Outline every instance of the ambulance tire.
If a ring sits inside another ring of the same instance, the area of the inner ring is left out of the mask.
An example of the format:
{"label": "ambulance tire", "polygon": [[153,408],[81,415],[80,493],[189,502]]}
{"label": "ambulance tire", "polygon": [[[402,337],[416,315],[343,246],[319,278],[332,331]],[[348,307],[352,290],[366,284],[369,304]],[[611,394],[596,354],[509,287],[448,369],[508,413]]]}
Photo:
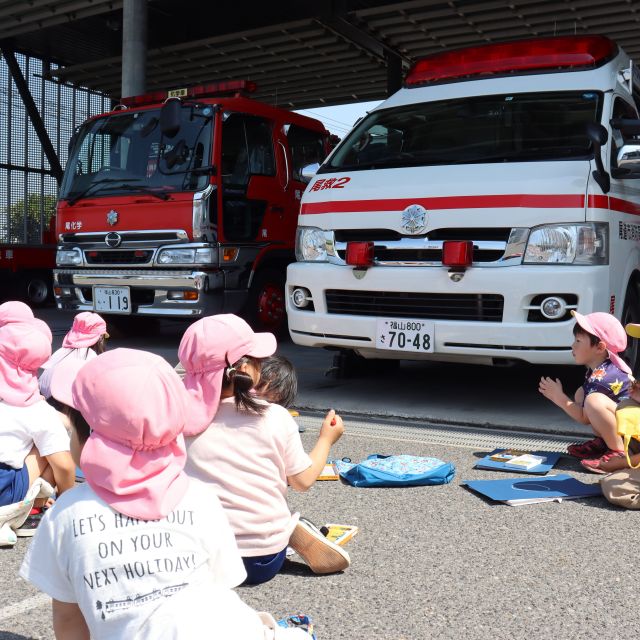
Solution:
{"label": "ambulance tire", "polygon": [[[639,281],[635,280],[629,283],[626,295],[621,320],[623,326],[629,323],[640,324],[640,306]],[[621,354],[624,359],[630,366],[635,377],[640,376],[640,340],[629,337],[628,340],[627,349]]]}
{"label": "ambulance tire", "polygon": [[47,304],[51,300],[52,294],[52,288],[51,275],[44,272],[39,272],[35,271],[26,273],[19,278],[18,285],[18,297],[24,300],[32,307],[41,307]]}
{"label": "ambulance tire", "polygon": [[288,331],[286,311],[285,272],[274,268],[266,268],[256,273],[252,281],[243,315],[255,331],[262,332],[271,332],[280,340],[287,339]]}

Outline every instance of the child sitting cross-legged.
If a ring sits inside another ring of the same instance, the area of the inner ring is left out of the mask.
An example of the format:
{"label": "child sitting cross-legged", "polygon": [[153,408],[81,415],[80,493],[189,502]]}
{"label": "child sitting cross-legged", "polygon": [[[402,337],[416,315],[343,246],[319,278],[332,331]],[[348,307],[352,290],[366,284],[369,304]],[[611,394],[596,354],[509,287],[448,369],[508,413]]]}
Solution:
{"label": "child sitting cross-legged", "polygon": [[617,431],[615,413],[618,403],[628,396],[632,378],[630,368],[618,354],[626,348],[627,342],[625,330],[617,319],[611,314],[599,312],[584,315],[572,311],[576,321],[572,351],[576,363],[587,367],[585,382],[576,392],[573,401],[566,395],[559,380],[546,377],[540,378],[539,391],[576,421],[590,426],[596,437],[584,443],[570,445],[567,450],[569,454],[581,460],[581,466],[594,473],[606,473],[604,465],[610,460],[625,456],[622,439]]}
{"label": "child sitting cross-legged", "polygon": [[65,407],[72,427],[71,453],[84,472],[86,482],[63,494],[45,516],[20,568],[20,575],[52,597],[53,627],[57,640],[96,640],[117,638],[137,640],[184,640],[195,638],[262,640],[309,637],[298,629],[278,631],[272,617],[252,611],[232,590],[246,575],[230,526],[213,489],[184,473],[186,450],[182,433],[188,400],[180,379],[167,362],[152,353],[130,349],[116,349],[89,360],[67,359],[56,368],[50,384],[53,396]]}

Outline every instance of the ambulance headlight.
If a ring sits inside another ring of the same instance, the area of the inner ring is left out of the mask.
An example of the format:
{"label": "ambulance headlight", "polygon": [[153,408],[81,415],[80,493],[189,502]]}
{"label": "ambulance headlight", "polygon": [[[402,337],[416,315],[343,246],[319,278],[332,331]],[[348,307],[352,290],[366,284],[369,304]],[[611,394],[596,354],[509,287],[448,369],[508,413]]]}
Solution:
{"label": "ambulance headlight", "polygon": [[583,224],[548,225],[532,228],[523,260],[524,264],[562,264],[585,265],[599,265],[608,264],[608,223],[587,223]]}
{"label": "ambulance headlight", "polygon": [[310,261],[327,261],[329,252],[333,246],[333,232],[324,230],[314,227],[298,227],[296,234],[296,243],[295,247],[296,259],[301,262]]}

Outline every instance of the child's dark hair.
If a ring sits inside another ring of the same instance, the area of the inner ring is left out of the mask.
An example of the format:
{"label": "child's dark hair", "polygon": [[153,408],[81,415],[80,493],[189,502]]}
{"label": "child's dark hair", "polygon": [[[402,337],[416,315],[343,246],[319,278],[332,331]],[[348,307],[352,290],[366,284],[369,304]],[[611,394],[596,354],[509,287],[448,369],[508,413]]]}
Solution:
{"label": "child's dark hair", "polygon": [[590,341],[591,346],[596,346],[602,340],[594,335],[590,333],[583,328],[577,323],[573,326],[573,336],[583,335],[588,337]]}
{"label": "child's dark hair", "polygon": [[68,417],[70,422],[76,433],[80,445],[84,445],[88,439],[91,433],[91,429],[80,411],[67,405],[62,405],[63,413]]}
{"label": "child's dark hair", "polygon": [[244,364],[251,364],[260,371],[261,367],[261,360],[248,356],[244,356],[234,363],[228,366],[225,370],[223,380],[223,388],[227,389],[232,388],[235,401],[236,408],[260,415],[264,413],[268,407],[267,403],[262,402],[258,397],[251,393],[254,383],[253,378],[248,374],[237,369]]}
{"label": "child's dark hair", "polygon": [[99,355],[105,352],[106,348],[106,342],[108,334],[103,334],[98,340],[95,344],[91,345],[91,349]]}
{"label": "child's dark hair", "polygon": [[284,407],[290,407],[294,402],[297,392],[297,376],[293,365],[287,358],[278,355],[275,355],[265,358],[261,362],[261,373],[260,382],[256,390],[264,398],[271,403],[278,404]]}

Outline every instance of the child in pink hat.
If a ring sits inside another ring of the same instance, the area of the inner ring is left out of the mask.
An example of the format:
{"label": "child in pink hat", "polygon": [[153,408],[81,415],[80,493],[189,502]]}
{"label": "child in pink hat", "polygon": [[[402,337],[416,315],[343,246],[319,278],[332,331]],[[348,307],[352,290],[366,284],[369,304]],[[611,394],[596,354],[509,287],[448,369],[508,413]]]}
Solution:
{"label": "child in pink hat", "polygon": [[34,317],[31,308],[21,301],[7,301],[7,302],[0,304],[0,327],[17,322],[31,321]]}
{"label": "child in pink hat", "polygon": [[345,569],[350,563],[348,554],[340,547],[330,542],[312,525],[290,512],[286,500],[288,484],[295,490],[305,491],[311,487],[324,467],[331,447],[341,436],[344,428],[341,418],[330,410],[323,423],[317,443],[309,455],[303,449],[296,423],[285,408],[260,399],[252,390],[259,384],[261,360],[276,352],[276,339],[271,333],[254,333],[245,321],[231,313],[205,317],[191,325],[184,334],[179,350],[180,360],[186,372],[184,383],[193,398],[189,406],[192,437],[187,438],[187,473],[214,486],[231,523],[248,575],[247,583],[256,584],[270,580],[282,567],[287,546],[291,545],[316,573],[331,573]]}
{"label": "child in pink hat", "polygon": [[184,474],[185,446],[182,434],[188,399],[180,379],[167,362],[152,353],[128,349],[115,349],[86,362],[70,358],[59,365],[52,379],[52,395],[66,407],[72,426],[72,454],[85,473],[86,482],[62,496],[45,516],[20,569],[20,575],[53,598],[53,622],[56,638],[133,638],[137,639],[214,637],[238,640],[263,640],[268,637],[263,620],[231,591],[246,575],[233,535],[214,489]]}
{"label": "child in pink hat", "polygon": [[42,367],[42,372],[39,379],[40,392],[47,399],[51,398],[51,381],[55,367],[68,358],[75,358],[83,361],[91,359],[104,352],[108,335],[105,320],[98,314],[91,312],[81,312],[74,317],[72,327],[63,339],[62,347],[55,352]]}
{"label": "child in pink hat", "polygon": [[595,473],[606,473],[607,463],[615,458],[624,456],[623,442],[617,431],[615,413],[618,403],[629,396],[632,377],[630,368],[619,355],[627,347],[627,336],[620,322],[611,314],[599,312],[584,315],[571,311],[576,320],[572,350],[576,363],[587,367],[584,383],[576,392],[573,400],[565,395],[560,380],[542,377],[539,384],[539,391],[577,421],[590,426],[596,437],[583,443],[571,444],[567,453],[579,459],[584,468]]}
{"label": "child in pink hat", "polygon": [[[33,319],[25,321],[11,322],[0,328],[0,507],[21,502],[35,481],[41,477],[57,488],[58,493],[62,493],[73,486],[75,481],[75,467],[69,452],[69,437],[59,414],[47,404],[39,392],[36,374],[38,369],[51,353],[51,335],[46,324]],[[17,535],[32,536],[40,518],[39,514],[33,514],[17,531]]]}

